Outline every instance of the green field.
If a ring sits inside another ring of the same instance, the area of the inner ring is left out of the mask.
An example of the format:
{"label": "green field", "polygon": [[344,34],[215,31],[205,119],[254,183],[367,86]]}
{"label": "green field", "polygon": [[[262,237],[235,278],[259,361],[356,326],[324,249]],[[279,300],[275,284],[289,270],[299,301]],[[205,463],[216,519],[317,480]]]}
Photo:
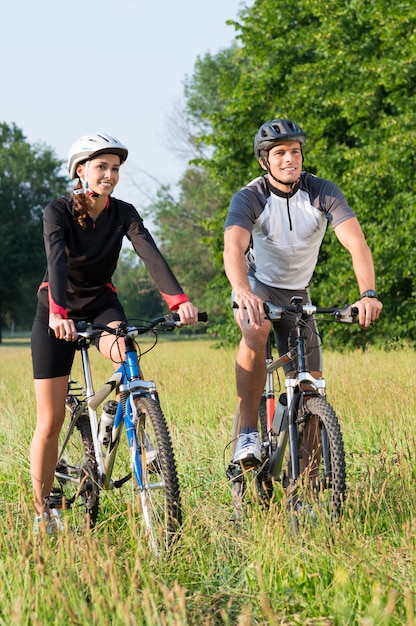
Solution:
{"label": "green field", "polygon": [[[7,341],[0,346],[0,547],[0,625],[183,625],[341,625],[415,625],[415,574],[416,564],[415,409],[414,378],[416,355],[412,350],[355,352],[348,354],[325,353],[325,369],[329,399],[340,417],[347,455],[348,497],[340,524],[330,527],[326,519],[302,528],[297,538],[292,537],[279,488],[269,512],[252,505],[243,521],[233,523],[230,490],[225,475],[234,402],[234,349],[213,349],[210,340],[163,341],[142,360],[145,374],[157,381],[161,401],[171,430],[180,477],[184,514],[183,534],[170,555],[156,559],[145,545],[137,541],[137,523],[131,508],[131,487],[104,495],[97,530],[88,536],[32,537],[33,516],[28,467],[28,453],[35,417],[28,342]],[[97,385],[112,370],[93,350]]]}

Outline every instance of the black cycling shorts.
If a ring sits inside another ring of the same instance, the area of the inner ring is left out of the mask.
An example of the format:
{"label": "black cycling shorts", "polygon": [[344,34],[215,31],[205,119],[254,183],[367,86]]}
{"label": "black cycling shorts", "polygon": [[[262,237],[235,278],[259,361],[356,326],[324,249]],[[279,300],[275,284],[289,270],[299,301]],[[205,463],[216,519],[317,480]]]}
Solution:
{"label": "black cycling shorts", "polygon": [[[65,376],[69,376],[72,366],[76,349],[76,342],[70,342],[50,336],[48,331],[49,327],[49,309],[38,300],[37,309],[32,329],[31,339],[31,343],[33,374],[34,379],[47,379]],[[114,321],[125,321],[126,318],[123,307],[115,295],[105,307],[98,311],[96,315],[84,321],[92,323],[108,324]]]}
{"label": "black cycling shorts", "polygon": [[[286,306],[291,305],[291,298],[294,296],[302,296],[304,304],[310,304],[310,298],[309,289],[294,290],[290,290],[268,286],[258,280],[255,276],[253,271],[249,269],[248,278],[252,291],[266,302],[270,302],[277,306]],[[296,314],[285,313],[280,321],[273,323],[276,345],[280,357],[284,354],[291,348],[295,347],[294,320]],[[308,345],[310,349],[309,355],[309,365],[311,371],[322,372],[322,357],[321,340],[316,323],[315,319],[311,318],[306,325],[308,340]],[[284,366],[285,374],[293,370],[293,365],[289,363]]]}

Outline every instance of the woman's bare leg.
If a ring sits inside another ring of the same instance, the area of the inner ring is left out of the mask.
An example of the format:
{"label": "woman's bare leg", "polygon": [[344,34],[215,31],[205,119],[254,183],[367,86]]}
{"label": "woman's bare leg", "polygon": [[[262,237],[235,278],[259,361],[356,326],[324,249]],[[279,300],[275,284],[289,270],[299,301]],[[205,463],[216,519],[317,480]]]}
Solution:
{"label": "woman's bare leg", "polygon": [[44,509],[44,497],[49,495],[52,487],[57,459],[58,439],[65,415],[65,400],[68,388],[68,376],[49,379],[35,379],[34,383],[37,406],[37,422],[30,449],[30,462],[32,483],[36,509],[41,513]]}

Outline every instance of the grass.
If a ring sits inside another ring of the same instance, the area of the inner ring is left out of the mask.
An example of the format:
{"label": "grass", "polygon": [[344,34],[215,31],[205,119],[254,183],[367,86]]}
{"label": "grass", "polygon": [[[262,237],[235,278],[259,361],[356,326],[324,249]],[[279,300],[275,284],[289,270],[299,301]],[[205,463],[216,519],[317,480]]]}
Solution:
{"label": "grass", "polygon": [[[414,419],[416,403],[413,391],[416,356],[411,349],[387,353],[374,350],[343,355],[325,353],[325,369],[329,399],[340,417],[347,452],[348,498],[342,519],[335,526],[320,518],[316,526],[303,526],[297,539],[292,536],[279,489],[269,512],[252,505],[244,521],[233,523],[230,490],[225,475],[234,402],[234,349],[212,349],[210,341],[198,340],[164,341],[142,359],[145,374],[156,380],[176,452],[184,510],[184,525],[181,537],[170,554],[156,559],[145,544],[137,541],[137,521],[130,507],[129,486],[122,492],[104,494],[98,531],[76,538],[68,534],[56,539],[31,534],[33,518],[28,466],[28,451],[34,426],[35,410],[31,378],[30,350],[26,342],[0,345],[0,602],[0,625],[136,625],[163,626],[202,625],[359,626],[414,625],[416,540],[415,439]],[[92,351],[97,385],[110,373],[107,363]]]}

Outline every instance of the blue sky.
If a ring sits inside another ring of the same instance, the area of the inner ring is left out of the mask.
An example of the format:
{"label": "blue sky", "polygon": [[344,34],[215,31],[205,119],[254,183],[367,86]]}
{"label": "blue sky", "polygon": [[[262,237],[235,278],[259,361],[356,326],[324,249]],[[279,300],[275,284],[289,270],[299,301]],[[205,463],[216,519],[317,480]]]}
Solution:
{"label": "blue sky", "polygon": [[65,159],[70,144],[85,133],[101,131],[114,135],[128,146],[130,152],[116,195],[137,205],[145,202],[145,194],[154,188],[152,177],[165,184],[175,184],[186,164],[170,152],[166,135],[167,123],[175,108],[183,99],[183,83],[185,76],[191,76],[197,57],[209,52],[213,54],[230,45],[236,34],[233,27],[225,24],[226,20],[237,18],[239,10],[246,4],[251,5],[254,0],[174,0],[74,0],[70,3],[59,0],[13,0],[3,12],[0,45],[2,64],[2,89],[0,121],[9,124],[13,122],[21,129],[30,143],[43,142],[55,150],[59,158]]}

